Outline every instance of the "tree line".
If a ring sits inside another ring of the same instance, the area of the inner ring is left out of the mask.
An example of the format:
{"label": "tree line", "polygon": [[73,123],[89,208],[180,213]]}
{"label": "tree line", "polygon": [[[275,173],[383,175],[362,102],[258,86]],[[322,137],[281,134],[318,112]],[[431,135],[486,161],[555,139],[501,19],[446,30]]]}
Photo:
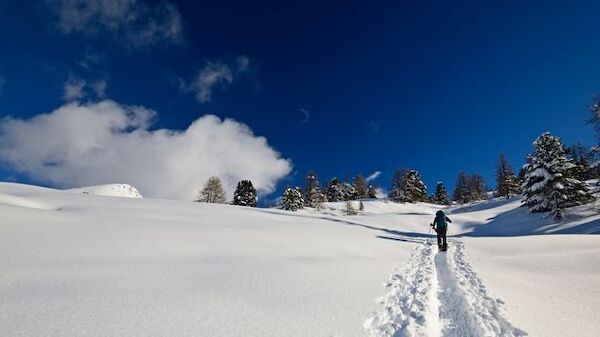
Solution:
{"label": "tree line", "polygon": [[[569,147],[563,145],[560,138],[544,132],[533,143],[533,150],[526,158],[525,163],[517,174],[503,153],[499,154],[495,177],[496,187],[490,192],[483,177],[476,173],[458,172],[454,190],[450,197],[444,182],[438,181],[434,193],[429,195],[420,173],[416,169],[399,168],[394,171],[389,192],[385,198],[400,203],[428,202],[440,205],[463,204],[495,197],[509,198],[516,195],[523,195],[522,204],[533,212],[549,212],[557,219],[563,219],[567,208],[585,204],[595,200],[585,181],[600,178],[600,166],[597,159],[600,152],[600,146],[589,148],[579,143]],[[280,207],[285,210],[294,211],[306,207],[314,208],[320,210],[325,202],[346,202],[346,213],[350,215],[358,213],[351,202],[359,199],[359,211],[364,207],[362,200],[378,198],[378,187],[369,183],[361,173],[352,179],[342,180],[334,176],[322,187],[315,171],[311,169],[305,177],[304,187],[288,187],[284,189],[280,202]],[[225,192],[219,178],[214,176],[208,179],[197,200],[202,202],[219,203],[226,203]],[[250,180],[243,180],[238,182],[231,204],[252,207],[257,206],[257,193]],[[589,110],[592,116],[586,121],[593,126],[600,141],[600,95],[593,98]]]}

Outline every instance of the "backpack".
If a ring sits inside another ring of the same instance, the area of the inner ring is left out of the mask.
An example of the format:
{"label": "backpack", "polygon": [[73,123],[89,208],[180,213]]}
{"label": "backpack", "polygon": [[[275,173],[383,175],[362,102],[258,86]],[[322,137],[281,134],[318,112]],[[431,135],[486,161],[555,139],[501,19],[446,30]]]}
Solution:
{"label": "backpack", "polygon": [[438,211],[436,214],[436,218],[435,220],[437,227],[440,227],[445,228],[447,225],[446,221],[446,217],[444,213],[442,211]]}

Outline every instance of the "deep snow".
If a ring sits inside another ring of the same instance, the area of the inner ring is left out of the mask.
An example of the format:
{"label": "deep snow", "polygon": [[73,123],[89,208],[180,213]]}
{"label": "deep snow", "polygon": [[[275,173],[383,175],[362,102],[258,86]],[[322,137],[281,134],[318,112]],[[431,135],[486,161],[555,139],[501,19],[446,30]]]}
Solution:
{"label": "deep snow", "polygon": [[[429,225],[438,206],[387,203],[380,201],[365,201],[365,212],[356,216],[342,216],[344,203],[330,203],[321,214],[309,209],[293,212],[167,200],[116,198],[0,182],[0,329],[1,336],[365,336],[364,326],[377,335],[387,323],[389,336],[455,336],[459,317],[463,328],[479,336],[578,336],[600,336],[597,314],[600,309],[600,236],[578,233],[600,233],[600,217],[592,205],[575,209],[560,225],[539,214],[528,214],[516,200],[496,200],[450,210],[452,240],[447,255],[438,255],[436,246],[427,245]],[[381,314],[387,305],[392,315]]]}

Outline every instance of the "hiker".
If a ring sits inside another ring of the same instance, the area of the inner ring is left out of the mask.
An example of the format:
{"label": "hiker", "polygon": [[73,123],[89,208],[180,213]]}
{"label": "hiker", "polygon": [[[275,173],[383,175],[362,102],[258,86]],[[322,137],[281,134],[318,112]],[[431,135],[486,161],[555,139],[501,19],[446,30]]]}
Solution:
{"label": "hiker", "polygon": [[437,237],[438,247],[443,251],[447,250],[447,242],[446,238],[447,230],[447,224],[452,222],[445,214],[441,209],[436,214],[434,221],[432,225],[433,229],[437,232]]}

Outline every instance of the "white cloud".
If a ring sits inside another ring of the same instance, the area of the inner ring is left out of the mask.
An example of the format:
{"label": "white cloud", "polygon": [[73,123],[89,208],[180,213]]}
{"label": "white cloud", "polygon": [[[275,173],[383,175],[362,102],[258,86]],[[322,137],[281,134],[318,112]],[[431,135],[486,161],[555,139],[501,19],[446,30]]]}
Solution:
{"label": "white cloud", "polygon": [[211,101],[215,89],[220,87],[222,90],[232,83],[236,78],[251,71],[251,60],[246,56],[243,55],[235,58],[232,62],[212,61],[206,61],[205,65],[198,71],[195,77],[191,80],[189,84],[183,79],[179,78],[177,82],[180,89],[185,92],[194,92],[198,102],[203,103]]}
{"label": "white cloud", "polygon": [[140,48],[152,46],[162,42],[179,43],[183,42],[181,16],[176,6],[168,2],[163,2],[153,7],[143,1],[133,0],[48,0],[58,19],[58,28],[65,33],[82,33],[88,35],[94,35],[104,31],[114,34],[117,39],[125,42],[129,47]]}
{"label": "white cloud", "polygon": [[217,86],[223,86],[229,84],[233,81],[233,74],[229,66],[218,62],[209,62],[199,71],[195,80],[191,85],[190,91],[191,89],[196,93],[196,97],[198,101],[203,103],[211,100],[213,89]]}
{"label": "white cloud", "polygon": [[92,97],[98,99],[102,99],[106,97],[107,81],[103,79],[97,80],[91,83],[86,80],[74,76],[70,76],[64,85],[63,90],[63,99],[68,102],[77,101]]}
{"label": "white cloud", "polygon": [[84,87],[86,86],[86,82],[83,80],[71,77],[65,82],[63,89],[63,99],[66,101],[72,101],[81,99],[84,95]]}
{"label": "white cloud", "polygon": [[259,191],[266,193],[273,191],[276,182],[291,171],[291,163],[270,147],[265,138],[254,135],[249,127],[232,119],[222,120],[212,115],[202,116],[191,124],[186,130],[150,129],[155,112],[140,106],[125,106],[109,100],[91,104],[69,103],[47,114],[41,114],[27,120],[6,118],[0,122],[0,161],[18,172],[27,174],[35,179],[61,187],[67,187],[111,183],[129,183],[137,187],[145,196],[191,200],[210,175],[219,175],[230,193],[239,179],[251,179]]}
{"label": "white cloud", "polygon": [[366,178],[366,181],[369,182],[379,177],[381,173],[380,171],[376,171],[374,172]]}
{"label": "white cloud", "polygon": [[106,96],[107,82],[106,80],[99,80],[92,83],[91,86],[94,92],[98,98],[105,98]]}

